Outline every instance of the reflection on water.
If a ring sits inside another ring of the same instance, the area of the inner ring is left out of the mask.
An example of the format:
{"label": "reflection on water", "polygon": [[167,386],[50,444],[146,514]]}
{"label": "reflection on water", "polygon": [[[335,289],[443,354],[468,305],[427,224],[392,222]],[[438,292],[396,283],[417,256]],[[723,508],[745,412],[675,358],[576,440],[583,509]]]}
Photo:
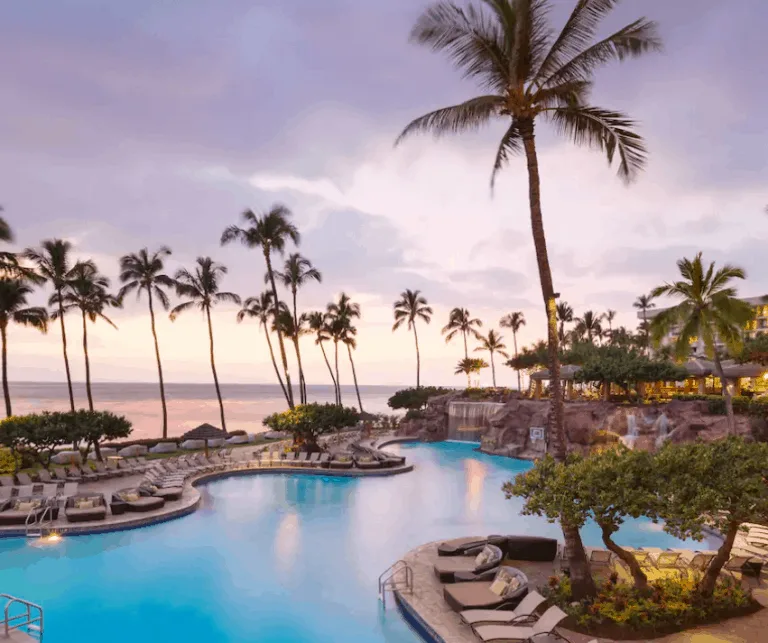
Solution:
{"label": "reflection on water", "polygon": [[468,459],[464,461],[467,507],[469,514],[472,515],[476,514],[480,508],[482,501],[483,484],[487,473],[486,467],[482,462],[472,459]]}
{"label": "reflection on water", "polygon": [[281,570],[287,572],[291,570],[296,560],[296,555],[301,542],[300,525],[300,520],[298,514],[294,513],[286,513],[279,522],[275,535],[275,543],[274,548],[275,554],[275,558]]}

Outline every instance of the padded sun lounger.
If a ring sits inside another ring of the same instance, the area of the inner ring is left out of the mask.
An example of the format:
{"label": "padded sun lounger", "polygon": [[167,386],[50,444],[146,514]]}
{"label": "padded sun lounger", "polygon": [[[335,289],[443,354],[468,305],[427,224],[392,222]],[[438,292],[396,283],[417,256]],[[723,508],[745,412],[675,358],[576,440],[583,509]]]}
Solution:
{"label": "padded sun lounger", "polygon": [[321,454],[318,462],[319,466],[324,467],[328,467],[330,462],[330,454],[326,452],[325,452]]}
{"label": "padded sun lounger", "polygon": [[34,484],[28,473],[21,473],[16,474],[16,478],[19,484],[20,485],[25,486]]}
{"label": "padded sun lounger", "polygon": [[438,547],[438,556],[464,556],[468,550],[474,549],[485,546],[487,543],[487,539],[483,538],[464,538],[443,542]]}
{"label": "padded sun lounger", "polygon": [[529,626],[517,625],[479,625],[472,628],[481,640],[486,643],[498,641],[524,641],[552,633],[561,621],[567,617],[566,613],[556,606],[552,606],[533,624]]}
{"label": "padded sun lounger", "polygon": [[41,483],[48,484],[56,484],[58,481],[52,478],[49,471],[45,469],[38,470],[37,476]]}
{"label": "padded sun lounger", "polygon": [[508,567],[502,569],[518,578],[521,584],[512,596],[501,597],[490,590],[492,582],[463,582],[445,585],[443,592],[444,598],[447,603],[454,611],[459,612],[472,609],[494,609],[506,605],[515,606],[528,593],[528,580],[525,574],[519,569]]}
{"label": "padded sun lounger", "polygon": [[514,610],[485,610],[479,609],[462,611],[460,614],[462,621],[470,625],[476,625],[482,623],[497,623],[512,624],[516,621],[520,621],[531,617],[535,610],[546,600],[542,595],[535,591],[530,591]]}
{"label": "padded sun lounger", "polygon": [[5,475],[4,476],[0,476],[0,486],[7,487],[11,487],[15,486],[15,482],[14,481],[13,476],[9,476]]}
{"label": "padded sun lounger", "polygon": [[307,461],[307,466],[313,467],[318,466],[320,457],[320,452],[313,452],[309,457]]}
{"label": "padded sun lounger", "polygon": [[309,454],[306,452],[301,452],[296,459],[296,464],[303,467],[307,465],[308,461],[307,460]]}

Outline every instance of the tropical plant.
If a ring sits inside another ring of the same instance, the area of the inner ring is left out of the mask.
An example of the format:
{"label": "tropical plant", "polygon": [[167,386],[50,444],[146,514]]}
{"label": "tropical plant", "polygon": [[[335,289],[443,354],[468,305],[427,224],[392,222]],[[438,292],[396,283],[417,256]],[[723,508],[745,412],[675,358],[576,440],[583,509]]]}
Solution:
{"label": "tropical plant", "polygon": [[[608,324],[607,337],[609,341],[612,339],[613,330],[612,323],[615,320],[617,313],[615,310],[608,309],[601,317]],[[603,335],[606,336],[606,332],[603,328]]]}
{"label": "tropical plant", "polygon": [[263,420],[264,425],[275,431],[288,432],[292,434],[295,446],[300,446],[311,452],[319,450],[318,439],[321,435],[327,434],[348,427],[354,426],[359,422],[360,416],[354,408],[349,408],[334,404],[313,404],[301,405],[280,413],[274,413]]}
{"label": "tropical plant", "polygon": [[[14,236],[10,227],[10,226],[4,217],[0,217],[0,241],[7,242],[13,242]],[[0,213],[4,212],[4,208],[0,205]]]}
{"label": "tropical plant", "polygon": [[640,329],[645,335],[646,350],[649,350],[650,340],[650,335],[649,331],[650,327],[647,316],[648,310],[655,307],[655,303],[653,303],[654,296],[651,294],[649,295],[640,295],[633,303],[633,307],[641,311],[643,318],[643,322]]}
{"label": "tropical plant", "polygon": [[279,383],[283,392],[287,399],[287,393],[285,387],[274,353],[270,337],[271,320],[274,316],[274,306],[273,304],[274,296],[271,290],[263,291],[258,297],[250,297],[245,300],[241,309],[237,314],[237,322],[240,323],[247,317],[257,319],[261,327],[264,331],[268,345],[271,360]]}
{"label": "tropical plant", "polygon": [[[526,323],[524,313],[520,311],[516,311],[504,316],[500,321],[500,326],[503,328],[508,328],[512,331],[513,337],[513,343],[515,359],[518,359],[518,350],[516,336],[518,332]],[[520,368],[515,367],[517,371],[518,387],[518,391],[522,391]]]}
{"label": "tropical plant", "polygon": [[[298,245],[300,238],[299,232],[295,225],[290,221],[291,213],[287,207],[276,204],[268,211],[259,216],[250,210],[243,212],[242,218],[246,226],[242,228],[232,225],[226,228],[221,237],[221,244],[225,245],[234,241],[239,241],[248,248],[261,248],[267,268],[267,276],[271,285],[273,294],[273,302],[276,306],[280,300],[277,292],[275,276],[271,261],[271,257],[273,250],[282,256],[288,241]],[[277,336],[286,385],[285,389],[287,403],[291,409],[294,405],[293,392],[282,333],[278,326]]]}
{"label": "tropical plant", "polygon": [[768,334],[760,333],[755,336],[745,341],[742,349],[736,357],[740,363],[758,363],[764,366],[768,366]]}
{"label": "tropical plant", "polygon": [[187,300],[173,308],[170,313],[170,318],[172,322],[182,313],[194,307],[198,308],[206,317],[209,339],[209,350],[212,372],[220,410],[222,429],[226,432],[225,412],[215,365],[214,348],[214,340],[211,316],[211,310],[217,303],[226,302],[237,304],[241,303],[240,297],[234,293],[220,290],[220,281],[227,272],[227,268],[223,265],[215,262],[209,257],[199,257],[196,261],[194,272],[184,269],[177,270],[175,277],[177,295]]}
{"label": "tropical plant", "polygon": [[470,377],[473,372],[479,374],[482,368],[486,368],[490,365],[484,360],[479,358],[464,358],[458,362],[454,374],[458,375],[461,374],[466,374],[468,383],[467,385],[468,389],[471,385]]}
{"label": "tropical plant", "polygon": [[401,293],[400,298],[394,304],[394,314],[395,322],[392,328],[393,331],[397,330],[402,324],[407,322],[407,326],[408,330],[413,330],[415,340],[417,373],[416,384],[418,389],[420,385],[420,355],[416,322],[419,318],[429,325],[433,311],[428,305],[426,298],[422,296],[419,290],[414,291],[407,289]]}
{"label": "tropical plant", "polygon": [[492,373],[492,377],[493,387],[496,388],[494,353],[498,353],[509,360],[509,355],[506,351],[506,346],[503,342],[503,337],[491,328],[486,336],[480,336],[481,347],[474,348],[476,352],[481,351],[488,351],[490,354]]}
{"label": "tropical plant", "polygon": [[602,328],[600,322],[601,317],[590,310],[587,310],[582,317],[578,317],[574,319],[577,331],[581,336],[586,336],[588,343],[593,343],[594,338],[600,336],[602,332]]}
{"label": "tropical plant", "polygon": [[[319,283],[323,280],[321,273],[314,267],[310,261],[298,253],[291,253],[285,263],[283,271],[275,273],[275,277],[281,281],[286,288],[290,289],[292,296],[294,325],[299,326],[299,317],[297,311],[297,290],[313,279]],[[294,343],[299,371],[300,387],[300,399],[302,404],[307,403],[306,383],[301,360],[298,337],[294,337]]]}
{"label": "tropical plant", "polygon": [[338,346],[339,340],[347,346],[350,361],[359,405],[362,413],[362,405],[360,397],[351,349],[356,347],[355,335],[357,331],[352,325],[352,319],[360,318],[361,312],[359,304],[352,302],[348,295],[342,292],[339,297],[338,302],[328,304],[327,312],[329,319],[329,328],[331,336],[334,342],[335,364],[337,387],[337,404],[341,404],[341,387],[338,368]]}
{"label": "tropical plant", "polygon": [[125,255],[120,259],[120,272],[119,279],[123,285],[117,295],[121,302],[127,294],[135,291],[138,299],[144,290],[147,295],[148,304],[150,315],[151,329],[157,363],[163,422],[162,437],[167,439],[168,427],[168,418],[161,358],[156,328],[154,306],[154,297],[156,297],[162,308],[167,311],[170,305],[169,298],[164,289],[175,288],[175,281],[163,272],[164,268],[164,259],[171,255],[171,251],[167,246],[162,246],[156,251],[150,254],[147,248],[142,248],[139,252]]}
{"label": "tropical plant", "polygon": [[[300,338],[310,332],[307,326],[308,320],[307,314],[302,314],[296,320],[284,302],[280,302],[278,306],[278,311],[273,320],[272,329],[275,333],[279,329],[283,336],[293,342],[297,358],[297,363],[301,364],[301,357],[299,345]],[[300,397],[304,397],[303,391]]]}
{"label": "tropical plant", "polygon": [[[19,264],[17,257],[13,252],[5,251],[0,251],[0,276],[21,279],[34,279],[34,276],[23,270]],[[14,241],[14,236],[10,226],[4,217],[0,217],[0,241],[10,243]],[[4,211],[0,205],[0,213]]]}
{"label": "tropical plant", "polygon": [[44,307],[28,307],[28,298],[32,291],[31,286],[19,279],[0,276],[0,337],[2,341],[2,380],[6,411],[7,417],[12,415],[11,400],[8,381],[8,361],[7,356],[8,330],[11,323],[33,327],[44,333],[47,332],[48,315]]}
{"label": "tropical plant", "polygon": [[51,314],[51,319],[56,319],[72,310],[77,309],[81,312],[83,336],[83,349],[85,364],[86,390],[89,406],[89,410],[93,411],[93,402],[87,332],[87,321],[94,323],[100,318],[116,329],[117,327],[104,312],[106,308],[118,308],[122,305],[119,299],[109,293],[110,282],[108,278],[100,274],[95,264],[91,261],[78,261],[67,274],[65,287],[59,296],[56,292],[52,297],[52,303],[55,307]]}
{"label": "tropical plant", "polygon": [[682,279],[655,288],[652,292],[653,297],[667,296],[681,301],[676,306],[659,311],[650,324],[653,343],[658,346],[673,327],[679,327],[674,345],[674,354],[679,360],[689,357],[691,343],[701,341],[708,357],[714,361],[715,369],[720,379],[726,402],[729,432],[736,432],[731,392],[724,374],[717,343],[721,342],[732,354],[738,354],[742,346],[742,331],[745,324],[752,318],[754,313],[750,304],[737,298],[737,291],[732,282],[747,277],[742,269],[728,264],[717,270],[713,261],[705,268],[700,251],[692,260],[685,258],[678,261],[677,266]]}
{"label": "tropical plant", "polygon": [[574,312],[572,307],[566,302],[564,301],[557,304],[556,309],[556,317],[559,325],[558,328],[558,337],[560,345],[564,345],[567,343],[567,339],[565,329],[565,324],[573,322],[574,318]]}
{"label": "tropical plant", "polygon": [[465,359],[468,359],[468,352],[467,337],[470,335],[477,339],[480,335],[477,329],[482,327],[482,321],[476,318],[472,318],[468,310],[464,308],[456,307],[450,311],[448,323],[442,328],[441,332],[445,337],[446,344],[451,341],[459,334],[463,337]]}
{"label": "tropical plant", "polygon": [[[645,151],[642,139],[634,130],[634,123],[623,113],[588,104],[596,70],[611,61],[635,57],[662,47],[655,23],[642,18],[595,42],[596,29],[617,3],[610,0],[578,0],[558,36],[549,29],[550,3],[545,0],[484,0],[483,5],[470,4],[466,11],[449,0],[440,0],[424,10],[410,34],[413,41],[445,53],[463,75],[476,81],[487,93],[453,106],[437,110],[410,122],[397,141],[417,132],[432,132],[436,135],[476,130],[497,116],[508,123],[496,152],[491,181],[514,153],[525,152],[528,169],[531,224],[548,326],[552,398],[551,427],[557,435],[553,441],[559,460],[566,456],[556,316],[556,298],[546,244],[541,203],[539,169],[534,133],[536,120],[546,120],[576,145],[585,145],[602,151],[611,163],[618,154],[620,177],[629,182],[645,164]],[[571,566],[575,596],[593,595],[595,591],[578,531],[563,525]]]}
{"label": "tropical plant", "polygon": [[56,307],[60,326],[65,369],[71,411],[75,412],[75,406],[69,361],[66,331],[63,306],[63,294],[67,284],[68,276],[72,266],[70,257],[72,246],[70,242],[59,239],[52,239],[41,242],[40,248],[29,248],[24,251],[23,256],[34,263],[36,271],[42,280],[50,283],[54,291],[53,295],[49,298],[48,305]]}
{"label": "tropical plant", "polygon": [[427,386],[428,387],[411,388],[400,390],[388,399],[387,405],[394,410],[402,409],[413,410],[423,409],[427,404],[429,398],[447,394],[454,392],[453,389]]}
{"label": "tropical plant", "polygon": [[314,311],[308,314],[308,326],[309,330],[315,333],[315,344],[320,347],[326,364],[333,383],[336,394],[338,395],[337,382],[331,366],[324,348],[324,342],[331,340],[331,335],[329,327],[329,320],[327,312],[319,311]]}

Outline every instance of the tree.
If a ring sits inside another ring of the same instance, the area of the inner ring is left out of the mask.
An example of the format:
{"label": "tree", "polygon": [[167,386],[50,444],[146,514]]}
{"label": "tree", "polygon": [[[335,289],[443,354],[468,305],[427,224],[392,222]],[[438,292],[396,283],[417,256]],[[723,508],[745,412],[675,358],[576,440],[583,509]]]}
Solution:
{"label": "tree", "polygon": [[56,448],[78,440],[72,433],[71,422],[67,422],[67,417],[72,413],[44,412],[40,414],[32,414],[10,418],[16,422],[16,430],[20,439],[17,447],[34,455],[35,459],[46,469],[48,469]]}
{"label": "tree", "polygon": [[211,316],[211,308],[218,303],[225,302],[237,304],[241,303],[240,297],[234,293],[220,291],[220,281],[227,272],[227,268],[223,265],[215,262],[209,257],[199,257],[196,261],[196,266],[193,273],[186,269],[180,269],[175,275],[177,296],[188,300],[171,309],[170,316],[171,321],[175,321],[179,314],[194,307],[198,308],[206,317],[209,339],[209,350],[212,372],[220,410],[222,428],[226,433],[226,425],[224,407],[215,365],[214,348],[214,340]]}
{"label": "tree", "polygon": [[356,347],[356,341],[355,336],[357,331],[352,324],[352,320],[361,318],[361,310],[359,304],[352,302],[348,295],[342,292],[337,302],[328,305],[328,310],[331,334],[334,342],[336,366],[336,377],[338,384],[338,404],[341,404],[341,391],[338,373],[338,342],[342,341],[347,347],[349,357],[359,405],[362,413],[362,406],[351,349]]}
{"label": "tree", "polygon": [[400,294],[401,298],[394,303],[394,314],[395,322],[392,328],[393,332],[399,328],[402,324],[407,322],[407,330],[413,330],[415,340],[417,373],[416,383],[417,389],[420,385],[420,355],[416,322],[419,318],[429,325],[433,311],[428,305],[426,298],[421,295],[419,290],[414,291],[407,289]]}
{"label": "tree", "polygon": [[[10,227],[10,226],[4,217],[0,217],[0,241],[7,242],[13,242],[14,236]],[[0,212],[3,212],[4,210],[2,206],[0,206]]]}
{"label": "tree", "polygon": [[56,307],[60,326],[65,369],[71,411],[75,412],[75,406],[68,354],[67,340],[63,306],[63,296],[67,283],[68,275],[72,267],[70,257],[72,246],[70,242],[59,239],[51,239],[42,241],[40,249],[29,248],[24,251],[23,256],[34,263],[38,274],[42,280],[50,283],[54,291],[48,302],[49,306]]}
{"label": "tree", "polygon": [[313,404],[301,405],[283,412],[270,415],[263,420],[263,424],[274,431],[287,432],[292,433],[295,446],[303,446],[310,452],[319,450],[318,437],[348,427],[354,426],[359,422],[360,416],[354,408],[349,408],[334,404]]}
{"label": "tree", "polygon": [[[279,279],[285,287],[290,289],[292,296],[294,325],[299,326],[299,317],[297,311],[297,290],[312,280],[322,283],[322,275],[312,264],[309,260],[298,253],[292,253],[285,262],[283,271],[275,273],[275,277]],[[299,370],[300,388],[300,398],[302,403],[307,403],[306,384],[301,361],[298,337],[294,337],[294,342]]]}
{"label": "tree", "polygon": [[271,290],[263,291],[258,297],[251,297],[246,299],[241,309],[237,314],[237,322],[240,323],[247,317],[254,318],[258,320],[261,327],[264,331],[268,345],[271,360],[280,386],[287,400],[288,396],[275,356],[270,337],[271,320],[274,316],[273,294]]}
{"label": "tree", "polygon": [[[308,319],[306,314],[302,314],[296,320],[284,302],[280,302],[278,306],[278,313],[273,319],[272,330],[277,333],[278,327],[284,338],[285,337],[293,342],[297,358],[297,363],[301,364],[301,358],[299,344],[300,337],[310,332],[307,326]],[[303,390],[300,397],[304,397]],[[301,376],[300,378],[300,390],[301,388]]]}
{"label": "tree", "polygon": [[754,312],[750,304],[737,298],[737,289],[731,284],[738,279],[745,279],[745,272],[740,268],[727,264],[716,271],[714,261],[705,269],[700,251],[693,260],[685,258],[676,262],[682,280],[656,287],[651,294],[655,298],[664,295],[681,301],[677,306],[660,311],[651,322],[651,331],[654,344],[658,346],[673,327],[680,327],[674,346],[674,354],[679,360],[689,357],[691,343],[701,341],[708,357],[714,361],[715,369],[721,382],[726,404],[729,432],[736,432],[731,391],[728,387],[716,343],[721,341],[733,355],[739,353],[743,344],[742,339],[743,326],[753,317]]}
{"label": "tree", "polygon": [[107,411],[85,411],[81,410],[71,415],[75,423],[76,439],[84,441],[86,445],[86,454],[92,445],[97,459],[103,461],[100,449],[100,442],[129,438],[133,426],[126,418]]}
{"label": "tree", "polygon": [[654,297],[651,293],[650,295],[642,295],[637,298],[633,304],[633,307],[640,310],[643,316],[643,321],[646,344],[646,352],[649,348],[649,325],[647,315],[648,310],[655,307],[655,303],[652,301]]}
{"label": "tree", "polygon": [[479,358],[464,358],[458,362],[454,374],[466,374],[468,383],[467,385],[468,389],[471,385],[470,377],[473,372],[479,374],[482,368],[486,368],[490,365],[484,360]]}
{"label": "tree", "polygon": [[574,312],[572,307],[568,303],[563,301],[557,304],[556,309],[556,315],[559,326],[558,329],[558,334],[559,342],[562,346],[566,344],[565,324],[573,322],[574,318]]}
{"label": "tree", "polygon": [[613,320],[616,318],[617,312],[614,310],[609,309],[602,315],[602,319],[608,323],[608,339],[611,340],[613,331],[612,324]]}
{"label": "tree", "polygon": [[440,330],[445,337],[446,344],[459,334],[462,336],[464,344],[465,359],[468,359],[468,354],[467,337],[470,335],[477,339],[481,336],[476,329],[482,327],[482,321],[476,318],[472,318],[468,310],[464,308],[456,308],[450,310],[448,324]]}
{"label": "tree", "polygon": [[141,249],[138,253],[124,255],[120,260],[120,271],[119,280],[124,284],[118,293],[118,300],[123,301],[124,297],[131,292],[135,291],[138,299],[144,290],[147,295],[151,325],[158,371],[163,421],[162,437],[167,439],[168,425],[168,420],[162,366],[156,328],[153,298],[156,297],[163,309],[168,311],[170,303],[164,288],[175,288],[175,281],[163,272],[164,268],[164,259],[171,255],[171,251],[167,246],[163,246],[150,255],[147,248]]}
{"label": "tree", "polygon": [[588,342],[593,343],[593,339],[601,334],[602,330],[600,322],[601,317],[590,310],[587,310],[582,317],[575,318],[577,332],[582,335],[586,335]]}
{"label": "tree", "polygon": [[[506,122],[493,167],[491,182],[513,154],[524,152],[528,169],[531,224],[548,327],[552,397],[550,432],[556,433],[554,443],[558,459],[565,459],[566,449],[558,351],[555,291],[550,267],[541,206],[539,169],[534,133],[536,120],[546,120],[575,144],[589,146],[604,153],[610,164],[618,154],[620,177],[629,182],[645,164],[645,151],[642,139],[634,130],[634,123],[623,113],[588,104],[595,71],[609,62],[638,56],[661,47],[655,23],[642,18],[593,43],[599,25],[617,4],[610,0],[578,0],[563,29],[555,37],[548,24],[549,3],[544,0],[488,0],[480,6],[471,3],[465,11],[449,0],[441,0],[424,10],[410,34],[413,41],[445,53],[462,74],[477,82],[487,93],[453,106],[437,110],[410,122],[397,141],[417,132],[433,132],[436,136],[476,130],[498,116]],[[571,562],[573,590],[577,599],[595,592],[578,532],[563,524],[566,544],[573,555]]]}
{"label": "tree", "polygon": [[[300,234],[295,225],[290,221],[291,213],[287,207],[276,204],[267,212],[259,216],[250,210],[245,211],[241,216],[247,227],[241,228],[233,224],[226,228],[221,237],[221,244],[225,245],[234,241],[239,241],[248,248],[261,248],[267,268],[267,276],[271,285],[275,306],[280,301],[277,290],[275,276],[271,261],[271,256],[273,251],[283,255],[287,242],[292,241],[296,246],[300,242]],[[277,333],[281,359],[285,377],[287,398],[287,403],[291,409],[294,405],[293,392],[282,333],[278,328]]]}
{"label": "tree", "polygon": [[11,401],[8,380],[8,370],[7,350],[9,325],[13,323],[38,329],[43,333],[47,332],[48,315],[45,309],[41,307],[29,307],[27,300],[33,289],[23,280],[0,276],[0,338],[2,342],[2,379],[5,401],[6,415],[11,417],[12,413]]}
{"label": "tree", "polygon": [[309,330],[315,333],[315,344],[320,346],[322,353],[334,386],[335,393],[338,396],[337,382],[331,366],[324,348],[324,342],[329,341],[331,337],[329,326],[328,312],[314,311],[308,315],[308,324]]}
{"label": "tree", "polygon": [[760,333],[754,337],[745,341],[741,351],[736,357],[740,363],[758,363],[764,366],[768,366],[768,334]]}
{"label": "tree", "polygon": [[482,351],[487,351],[490,353],[492,373],[493,388],[496,388],[494,353],[498,353],[509,360],[509,356],[506,351],[506,347],[503,341],[503,336],[499,335],[495,330],[490,329],[487,336],[480,336],[481,346],[475,348],[475,352]]}
{"label": "tree", "polygon": [[91,261],[78,261],[67,274],[65,288],[61,295],[61,302],[56,298],[57,307],[51,314],[51,318],[55,319],[74,309],[80,310],[82,318],[84,361],[85,359],[86,390],[90,411],[94,408],[91,386],[90,363],[87,336],[87,321],[94,323],[100,318],[116,329],[117,327],[103,311],[110,307],[121,308],[121,302],[107,291],[111,283],[108,278],[100,274],[95,264]]}
{"label": "tree", "polygon": [[[21,279],[33,277],[20,266],[16,255],[12,252],[4,251],[0,251],[0,276]],[[14,235],[10,226],[4,217],[0,217],[0,241],[10,243],[14,241]],[[4,211],[0,205],[0,212]]]}
{"label": "tree", "polygon": [[517,370],[530,370],[536,368],[544,368],[549,361],[547,343],[544,341],[540,341],[530,347],[524,347],[519,354],[507,361],[505,364]]}
{"label": "tree", "polygon": [[420,387],[400,390],[388,399],[387,405],[394,410],[402,409],[415,410],[423,409],[427,404],[428,400],[432,397],[448,394],[454,391],[451,389],[440,387]]}
{"label": "tree", "polygon": [[742,523],[763,521],[768,511],[768,487],[765,483],[765,464],[768,460],[768,443],[745,442],[742,438],[731,436],[722,441],[678,444],[666,443],[656,456],[658,494],[665,500],[658,517],[664,521],[664,530],[676,537],[701,540],[704,536],[703,529],[708,525],[723,534],[724,540],[702,578],[699,588],[704,597],[711,596],[721,570],[729,558],[735,538]]}
{"label": "tree", "polygon": [[[508,314],[499,321],[502,328],[509,328],[513,334],[513,341],[515,360],[518,356],[518,351],[516,337],[517,333],[526,323],[524,313],[520,311],[516,311]],[[522,391],[520,368],[516,368],[517,372],[518,386],[518,391]]]}

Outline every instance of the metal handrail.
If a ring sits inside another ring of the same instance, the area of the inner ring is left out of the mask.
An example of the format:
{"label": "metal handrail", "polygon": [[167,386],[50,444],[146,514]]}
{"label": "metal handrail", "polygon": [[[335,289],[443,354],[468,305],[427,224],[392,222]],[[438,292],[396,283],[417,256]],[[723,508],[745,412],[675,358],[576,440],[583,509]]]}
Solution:
{"label": "metal handrail", "polygon": [[409,593],[413,593],[413,571],[409,564],[401,559],[394,563],[379,576],[378,583],[378,588],[379,598],[386,609],[386,594],[387,590],[395,590],[402,587],[395,579],[396,574],[401,571],[405,571],[405,583],[404,587]]}
{"label": "metal handrail", "polygon": [[[0,598],[8,599],[4,609],[4,620],[1,622],[4,627],[4,637],[9,639],[11,631],[26,627],[36,632],[39,636],[39,641],[43,641],[43,610],[41,606],[19,598],[6,594],[0,594]],[[24,612],[15,616],[9,616],[9,608],[16,603],[23,605],[26,608]],[[23,622],[12,625],[13,620],[23,619]],[[32,610],[37,610],[37,616],[32,616]]]}

